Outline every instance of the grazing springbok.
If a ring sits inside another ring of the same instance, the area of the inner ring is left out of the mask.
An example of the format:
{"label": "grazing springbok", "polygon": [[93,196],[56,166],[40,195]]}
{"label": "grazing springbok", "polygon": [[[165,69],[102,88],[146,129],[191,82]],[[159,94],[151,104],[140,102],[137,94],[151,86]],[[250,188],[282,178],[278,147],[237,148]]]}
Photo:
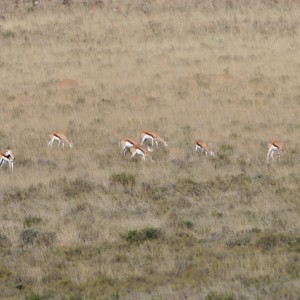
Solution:
{"label": "grazing springbok", "polygon": [[13,170],[13,166],[15,158],[13,153],[11,149],[7,149],[6,152],[0,152],[0,164],[1,168],[4,164],[4,163],[8,163],[10,169]]}
{"label": "grazing springbok", "polygon": [[130,138],[125,137],[120,139],[119,144],[121,146],[122,150],[122,154],[124,155],[129,151],[132,146],[140,144],[135,140],[136,139]]}
{"label": "grazing springbok", "polygon": [[267,142],[268,151],[267,154],[267,161],[268,163],[270,157],[273,161],[274,159],[274,153],[277,152],[278,154],[279,162],[280,160],[281,155],[283,148],[283,142],[275,140],[272,140]]}
{"label": "grazing springbok", "polygon": [[206,142],[202,140],[199,139],[194,142],[196,145],[196,152],[199,152],[205,154],[207,156],[209,155],[213,157],[215,156],[214,152],[211,150],[209,148]]}
{"label": "grazing springbok", "polygon": [[151,140],[152,146],[152,148],[155,141],[157,147],[158,149],[158,142],[159,142],[163,143],[166,148],[168,146],[168,142],[157,133],[149,131],[142,131],[141,134],[141,146],[147,140]]}
{"label": "grazing springbok", "polygon": [[64,149],[64,143],[70,144],[69,145],[71,149],[73,147],[73,143],[69,141],[65,134],[61,132],[57,131],[53,131],[49,136],[48,147],[50,147],[52,148],[54,140],[58,142],[58,148],[60,145],[61,142]]}
{"label": "grazing springbok", "polygon": [[147,157],[151,162],[155,161],[152,156],[151,152],[144,147],[136,144],[129,148],[131,155],[131,159],[133,159],[136,155],[141,156],[142,156],[142,161],[145,161]]}

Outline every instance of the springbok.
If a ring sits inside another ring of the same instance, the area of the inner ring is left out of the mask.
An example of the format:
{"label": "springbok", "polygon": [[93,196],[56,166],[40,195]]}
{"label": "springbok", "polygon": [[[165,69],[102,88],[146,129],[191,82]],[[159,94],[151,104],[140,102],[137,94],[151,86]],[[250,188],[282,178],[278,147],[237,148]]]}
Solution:
{"label": "springbok", "polygon": [[10,169],[13,170],[13,166],[15,158],[13,153],[11,149],[7,149],[6,152],[1,152],[0,155],[0,166],[2,167],[5,162],[8,163]]}
{"label": "springbok", "polygon": [[58,141],[58,148],[60,145],[61,142],[64,149],[64,143],[70,144],[69,145],[71,149],[73,147],[73,143],[69,141],[64,133],[57,131],[53,131],[49,136],[48,147],[51,147],[52,149],[53,143],[54,141]]}
{"label": "springbok", "polygon": [[141,134],[141,146],[147,140],[151,140],[152,146],[152,148],[155,141],[157,147],[158,149],[158,142],[159,142],[163,143],[166,148],[168,146],[168,142],[157,133],[149,131],[142,131]]}
{"label": "springbok", "polygon": [[273,161],[274,159],[274,153],[277,152],[278,154],[279,161],[280,161],[280,157],[283,149],[283,142],[274,140],[270,141],[268,141],[267,144],[268,149],[267,156],[267,161],[268,163],[270,156]]}
{"label": "springbok", "polygon": [[132,146],[140,144],[135,140],[136,139],[130,138],[125,137],[120,139],[119,144],[121,146],[122,150],[122,154],[124,155],[129,151]]}
{"label": "springbok", "polygon": [[130,147],[131,159],[132,159],[137,155],[142,156],[142,161],[145,161],[147,157],[151,162],[155,161],[152,156],[151,152],[144,147],[140,145],[132,145],[134,146]]}
{"label": "springbok", "polygon": [[213,157],[215,156],[214,152],[211,150],[209,148],[206,142],[202,140],[199,139],[195,141],[196,147],[196,152],[204,153],[207,157],[209,155]]}

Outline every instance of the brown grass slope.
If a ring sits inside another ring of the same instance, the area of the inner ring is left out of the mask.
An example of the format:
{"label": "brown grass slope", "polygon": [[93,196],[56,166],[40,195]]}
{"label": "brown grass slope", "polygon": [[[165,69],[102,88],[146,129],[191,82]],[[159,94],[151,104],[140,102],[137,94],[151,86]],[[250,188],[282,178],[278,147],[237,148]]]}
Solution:
{"label": "brown grass slope", "polygon": [[[8,1],[1,2],[3,17],[0,21],[1,63],[0,82],[1,117],[0,144],[2,150],[10,146],[16,155],[15,170],[1,169],[0,216],[0,299],[296,299],[300,293],[299,142],[300,67],[299,6],[295,1],[126,1],[105,1],[103,6],[91,1],[74,1],[67,7],[56,1],[45,1],[33,8],[30,2],[20,2],[17,9]],[[141,130],[152,130],[168,138],[169,147],[155,149],[155,164],[122,157],[118,142],[123,135],[138,139]],[[267,141],[272,139],[284,140],[285,148],[281,162],[266,163]],[[47,148],[48,134],[54,130],[64,131],[74,144],[74,148]],[[197,139],[204,139],[216,152],[215,159],[196,154],[193,143]],[[56,85],[63,79],[70,79],[79,84],[74,87],[60,88]]]}

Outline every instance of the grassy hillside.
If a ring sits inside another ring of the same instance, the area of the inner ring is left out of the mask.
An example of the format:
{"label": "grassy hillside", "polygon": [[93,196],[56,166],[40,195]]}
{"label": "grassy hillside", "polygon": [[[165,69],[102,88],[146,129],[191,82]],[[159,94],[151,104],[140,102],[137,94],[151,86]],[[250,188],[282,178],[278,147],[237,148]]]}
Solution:
{"label": "grassy hillside", "polygon": [[[0,32],[1,52],[0,93],[1,109],[0,150],[11,147],[16,155],[15,168],[11,173],[6,166],[1,169],[0,216],[0,297],[6,299],[298,299],[300,292],[300,221],[299,183],[300,43],[299,20],[300,8],[296,1],[123,1],[88,2],[73,1],[71,6],[62,5],[57,1],[44,1],[36,7],[24,1],[16,8],[10,1],[3,1],[1,6]],[[154,130],[169,140],[169,146],[155,149],[155,163],[122,157],[118,142],[121,137],[128,136],[139,139],[141,130]],[[281,139],[286,145],[281,161],[266,163],[267,143],[270,139]],[[74,144],[74,148],[47,147],[49,133],[54,130],[62,130]],[[195,153],[195,139],[204,139],[216,152],[215,159]],[[66,78],[78,82],[78,87],[60,86],[59,81]]]}

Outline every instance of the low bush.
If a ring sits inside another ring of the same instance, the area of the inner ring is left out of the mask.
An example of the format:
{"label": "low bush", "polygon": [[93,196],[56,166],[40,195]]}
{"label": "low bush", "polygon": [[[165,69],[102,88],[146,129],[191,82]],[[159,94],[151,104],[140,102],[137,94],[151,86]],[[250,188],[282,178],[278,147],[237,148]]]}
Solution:
{"label": "low bush", "polygon": [[178,180],[175,187],[176,191],[182,194],[190,196],[198,196],[202,195],[205,191],[205,187],[201,184],[196,182],[191,179],[187,178],[182,178]]}
{"label": "low bush", "polygon": [[37,198],[42,193],[44,186],[44,185],[40,184],[34,185],[33,184],[28,187],[22,189],[17,187],[11,187],[4,191],[3,200],[6,201],[22,201],[30,199]]}
{"label": "low bush", "polygon": [[54,187],[56,187],[61,190],[62,194],[67,197],[72,198],[76,197],[82,193],[88,193],[92,191],[96,188],[96,185],[92,182],[84,178],[77,178],[73,180],[69,180],[65,177],[58,180],[56,180],[52,181],[50,185]]}
{"label": "low bush", "polygon": [[291,238],[288,242],[288,248],[292,251],[299,252],[300,254],[300,236],[296,236],[298,237]]}
{"label": "low bush", "polygon": [[8,248],[12,246],[12,244],[8,237],[6,235],[0,234],[0,250],[6,248]]}
{"label": "low bush", "polygon": [[125,238],[128,242],[133,243],[139,244],[144,242],[148,240],[152,240],[157,239],[161,236],[161,232],[160,230],[156,228],[149,227],[141,230],[133,230],[129,231],[125,237]]}
{"label": "low bush", "polygon": [[38,225],[42,223],[42,219],[40,217],[34,216],[29,216],[24,219],[24,226],[26,227],[30,227]]}
{"label": "low bush", "polygon": [[52,232],[41,232],[40,230],[32,229],[26,229],[20,233],[20,240],[23,245],[33,245],[35,244],[48,246],[53,245],[53,244],[56,240],[56,233]]}
{"label": "low bush", "polygon": [[30,245],[34,244],[34,243],[38,238],[40,234],[41,233],[37,230],[33,229],[29,229],[22,231],[20,234],[20,238],[21,242],[25,245]]}
{"label": "low bush", "polygon": [[192,221],[188,220],[184,220],[183,222],[182,220],[182,225],[188,229],[192,229],[194,227],[194,223]]}
{"label": "low bush", "polygon": [[262,250],[267,251],[271,250],[276,247],[281,246],[289,246],[294,239],[294,237],[293,237],[287,233],[266,232],[257,240],[257,246],[261,248]]}
{"label": "low bush", "polygon": [[233,300],[236,298],[232,295],[231,295],[220,293],[214,292],[210,292],[206,295],[205,300]]}
{"label": "low bush", "polygon": [[27,295],[25,299],[28,300],[41,300],[45,298],[37,294],[33,293],[32,293],[28,295]]}
{"label": "low bush", "polygon": [[133,186],[136,184],[136,180],[134,175],[125,173],[126,172],[124,172],[120,173],[112,174],[110,177],[110,182],[112,185],[116,185],[129,186]]}

